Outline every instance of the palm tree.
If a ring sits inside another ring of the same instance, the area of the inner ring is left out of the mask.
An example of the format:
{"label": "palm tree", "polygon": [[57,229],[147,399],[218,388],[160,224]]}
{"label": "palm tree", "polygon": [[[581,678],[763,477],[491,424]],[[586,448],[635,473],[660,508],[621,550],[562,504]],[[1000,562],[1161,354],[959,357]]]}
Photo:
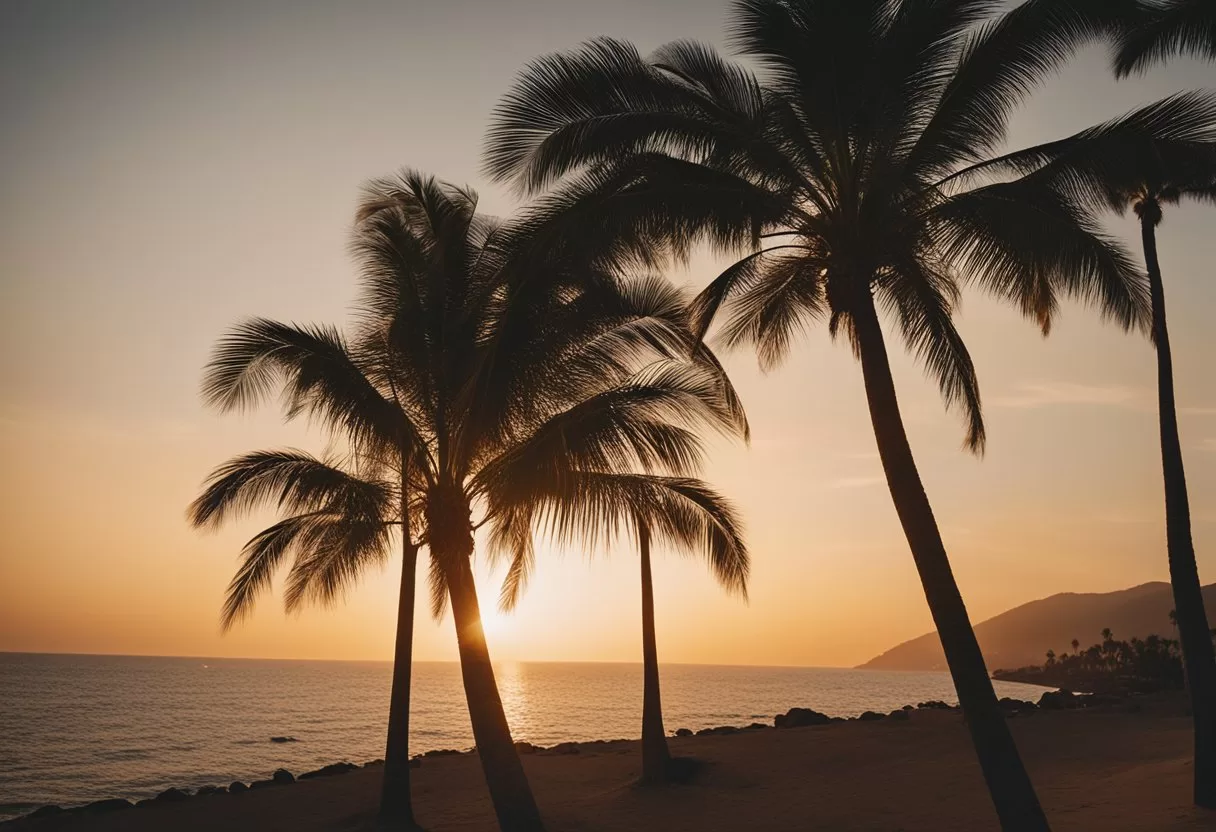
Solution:
{"label": "palm tree", "polygon": [[1216,5],[1209,0],[1138,0],[1134,13],[1121,17],[1114,70],[1119,77],[1145,71],[1151,65],[1162,62],[1177,54],[1216,60]]}
{"label": "palm tree", "polygon": [[642,732],[643,766],[642,783],[665,783],[673,772],[662,715],[651,565],[651,545],[654,535],[687,549],[702,549],[718,582],[729,592],[738,592],[745,598],[749,562],[739,523],[730,506],[704,484],[697,481],[650,477],[648,484],[653,492],[632,508],[633,523],[637,536],[641,573],[644,682]]}
{"label": "palm tree", "polygon": [[[401,527],[401,578],[379,817],[386,827],[416,829],[410,785],[410,680],[412,664],[416,566],[420,545],[411,530],[409,452],[374,460],[367,456],[343,462],[326,462],[299,450],[254,451],[226,462],[214,471],[188,513],[195,528],[214,528],[262,505],[273,505],[289,515],[250,539],[242,551],[242,563],[228,588],[220,624],[226,630],[250,613],[280,564],[289,558],[293,561],[285,592],[288,613],[311,601],[330,606],[367,567],[380,566],[389,558],[390,528]],[[398,418],[387,400],[371,398],[371,387],[359,388],[361,372],[337,330],[310,330],[254,320],[242,328],[246,335],[281,343],[276,360],[293,369],[294,377],[287,387],[288,412],[313,411],[324,417],[332,434],[343,433],[334,405],[358,412],[359,421],[390,426]],[[320,371],[329,377],[313,379],[329,389],[322,393],[309,389],[309,371]],[[206,396],[223,407],[237,404],[215,398],[224,392],[208,386]],[[360,445],[358,432],[344,437]],[[410,444],[402,434],[402,447]]]}
{"label": "palm tree", "polygon": [[[529,526],[539,522],[554,530],[561,540],[593,540],[602,532],[614,538],[623,524],[628,535],[637,540],[641,571],[643,662],[644,677],[642,731],[643,771],[641,781],[646,784],[666,783],[673,774],[662,715],[651,562],[651,542],[662,542],[686,551],[703,553],[717,581],[729,592],[737,592],[745,598],[749,559],[739,520],[731,505],[702,481],[685,477],[625,473],[599,474],[581,476],[577,482],[555,483],[554,490],[534,495],[531,505],[540,517],[521,516],[516,520]],[[519,597],[515,587],[510,584],[502,602],[505,608],[513,607]]]}
{"label": "palm tree", "polygon": [[1165,490],[1167,545],[1178,631],[1181,639],[1195,725],[1195,802],[1216,809],[1216,657],[1211,642],[1193,544],[1186,480],[1177,422],[1171,346],[1168,332],[1163,281],[1157,250],[1156,229],[1163,220],[1164,208],[1188,199],[1216,204],[1216,93],[1192,92],[1178,94],[1056,142],[1004,156],[976,167],[969,173],[1007,171],[1026,177],[1071,199],[1124,214],[1130,206],[1139,220],[1151,300],[1151,334],[1157,357],[1160,438]]}
{"label": "palm tree", "polygon": [[799,331],[813,320],[826,318],[830,334],[844,336],[860,360],[875,436],[892,497],[915,561],[997,813],[1005,830],[1047,829],[1047,822],[1000,710],[904,430],[880,321],[880,309],[892,317],[906,344],[936,377],[945,399],[965,413],[968,448],[982,450],[984,429],[974,366],[951,320],[961,284],[968,281],[1013,302],[1047,331],[1062,295],[1092,303],[1128,329],[1146,318],[1147,292],[1128,254],[1101,233],[1088,208],[1032,181],[1002,182],[964,190],[945,180],[961,168],[988,157],[1003,140],[1007,118],[1043,74],[1070,56],[1073,47],[1106,31],[1068,0],[1031,0],[993,19],[993,3],[976,0],[743,0],[735,5],[732,40],[766,70],[763,80],[695,42],[670,43],[645,60],[627,43],[600,38],[576,52],[544,57],[529,66],[499,106],[488,138],[487,171],[528,191],[550,190],[542,204],[580,229],[564,239],[609,259],[652,262],[668,257],[684,258],[699,241],[740,258],[699,295],[694,311],[700,333],[726,307],[726,344],[753,343],[764,368],[778,363]]}
{"label": "palm tree", "polygon": [[[616,273],[554,257],[531,244],[544,225],[501,222],[476,213],[476,194],[409,171],[369,185],[358,214],[354,248],[363,272],[357,337],[349,344],[335,333],[318,339],[319,331],[258,320],[241,325],[221,341],[208,368],[205,392],[222,409],[250,405],[283,386],[288,416],[311,415],[341,431],[361,465],[399,458],[404,517],[418,516],[430,559],[431,608],[437,617],[451,604],[474,737],[500,826],[507,832],[542,829],[542,822],[507,724],[483,631],[471,566],[475,528],[484,524],[510,549],[509,592],[523,586],[531,567],[531,519],[539,505],[594,498],[594,475],[625,470],[662,473],[685,470],[700,460],[696,429],[707,426],[746,434],[742,410],[713,355],[693,342],[680,294],[658,278],[625,279]],[[375,558],[334,544],[326,548],[325,599],[333,597]],[[241,568],[263,574],[262,588],[282,555],[282,549],[266,552]],[[237,489],[234,505],[245,506],[254,496]],[[283,493],[297,488],[289,476]]]}

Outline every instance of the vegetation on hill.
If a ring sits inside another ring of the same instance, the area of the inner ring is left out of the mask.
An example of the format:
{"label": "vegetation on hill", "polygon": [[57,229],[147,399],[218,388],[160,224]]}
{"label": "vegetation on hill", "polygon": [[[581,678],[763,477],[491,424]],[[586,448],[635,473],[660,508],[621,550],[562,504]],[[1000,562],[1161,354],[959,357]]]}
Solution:
{"label": "vegetation on hill", "polygon": [[1181,652],[1178,640],[1165,638],[1155,634],[1123,640],[1115,640],[1108,627],[1102,631],[1102,641],[1081,650],[1079,639],[1072,641],[1073,651],[1057,654],[1052,649],[1046,652],[1044,663],[1011,670],[995,670],[992,676],[1000,680],[1038,684],[1091,693],[1140,693],[1183,689],[1185,682]]}

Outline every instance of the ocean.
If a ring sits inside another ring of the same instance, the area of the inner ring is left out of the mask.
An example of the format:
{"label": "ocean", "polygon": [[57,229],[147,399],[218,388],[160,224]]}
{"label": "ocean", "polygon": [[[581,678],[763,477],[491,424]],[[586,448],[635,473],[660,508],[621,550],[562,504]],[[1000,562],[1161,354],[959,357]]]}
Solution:
{"label": "ocean", "polygon": [[[0,653],[0,820],[46,804],[71,805],[109,797],[146,798],[172,786],[188,788],[265,778],[279,766],[298,773],[337,761],[364,762],[383,756],[391,667],[385,662],[291,661]],[[661,668],[664,714],[667,731],[766,721],[794,706],[810,707],[833,716],[854,716],[866,710],[885,711],[927,700],[957,701],[948,674],[819,668],[668,665]],[[641,664],[562,663],[502,663],[495,668],[514,738],[540,744],[640,736],[642,675]],[[419,662],[414,669],[411,748],[414,753],[443,748],[467,749],[473,742],[457,664]],[[996,682],[997,695],[1036,700],[1043,689],[1028,685]],[[293,737],[295,742],[272,742],[271,737]]]}

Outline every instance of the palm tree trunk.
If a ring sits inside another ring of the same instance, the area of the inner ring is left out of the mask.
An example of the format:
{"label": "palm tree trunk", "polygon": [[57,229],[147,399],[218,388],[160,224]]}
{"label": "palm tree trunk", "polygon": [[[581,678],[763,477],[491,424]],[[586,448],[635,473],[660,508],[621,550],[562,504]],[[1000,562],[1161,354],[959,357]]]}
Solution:
{"label": "palm tree trunk", "polygon": [[670,758],[662,717],[654,611],[654,603],[650,553],[650,537],[648,528],[640,522],[638,529],[641,567],[642,603],[642,626],[644,669],[644,684],[642,738],[643,767],[642,782],[650,784],[664,783],[668,777]]}
{"label": "palm tree trunk", "polygon": [[955,579],[929,502],[926,495],[903,426],[883,336],[872,298],[867,290],[856,305],[854,322],[871,420],[891,496],[911,550],[990,794],[1004,832],[1040,832],[1050,828],[999,706],[983,658]]}
{"label": "palm tree trunk", "polygon": [[1177,423],[1171,352],[1168,335],[1163,284],[1155,241],[1155,219],[1150,211],[1140,221],[1151,295],[1153,337],[1157,355],[1160,438],[1165,490],[1168,560],[1175,602],[1176,624],[1182,649],[1186,680],[1191,699],[1194,729],[1194,803],[1209,808],[1216,808],[1216,660],[1206,615],[1192,539],[1188,497]]}
{"label": "palm tree trunk", "polygon": [[447,561],[454,564],[448,575],[449,593],[456,629],[462,674],[475,741],[500,828],[504,832],[538,832],[545,829],[517,750],[514,745],[497,686],[481,621],[478,599],[468,555]]}
{"label": "palm tree trunk", "polygon": [[409,745],[410,696],[412,665],[412,643],[415,602],[417,547],[411,544],[408,523],[403,523],[404,546],[387,738],[379,817],[383,827],[394,829],[418,829],[413,812],[411,794]]}

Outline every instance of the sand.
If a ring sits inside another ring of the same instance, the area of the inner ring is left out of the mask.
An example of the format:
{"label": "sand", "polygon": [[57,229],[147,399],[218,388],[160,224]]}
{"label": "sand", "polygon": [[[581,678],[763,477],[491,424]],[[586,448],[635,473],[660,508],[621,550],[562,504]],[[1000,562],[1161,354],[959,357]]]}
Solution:
{"label": "sand", "polygon": [[[694,784],[661,788],[638,788],[639,748],[636,742],[582,745],[577,754],[534,753],[523,758],[549,829],[582,832],[605,830],[883,830],[996,830],[998,826],[959,713],[917,710],[907,721],[851,722],[812,727],[671,739],[673,753],[698,757],[708,764]],[[1141,712],[1039,712],[1010,720],[1015,735],[1055,830],[1154,831],[1216,830],[1216,814],[1189,805],[1191,723],[1173,707]],[[95,817],[71,815],[14,823],[12,829],[96,832],[160,830],[242,832],[256,830],[372,830],[381,770],[374,766],[343,775],[243,793],[206,796],[171,805],[148,806]],[[414,773],[414,803],[420,822],[432,832],[496,829],[477,759],[464,755],[428,759]]]}

